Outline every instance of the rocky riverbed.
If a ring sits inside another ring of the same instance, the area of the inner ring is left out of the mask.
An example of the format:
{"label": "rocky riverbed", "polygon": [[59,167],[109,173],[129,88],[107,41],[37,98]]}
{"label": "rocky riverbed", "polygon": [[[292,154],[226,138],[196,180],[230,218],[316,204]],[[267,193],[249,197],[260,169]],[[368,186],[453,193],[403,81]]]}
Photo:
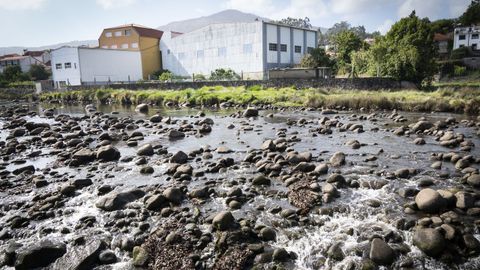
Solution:
{"label": "rocky riverbed", "polygon": [[166,109],[143,105],[136,108],[83,106],[61,106],[54,108],[38,104],[13,105],[7,104],[0,107],[0,263],[3,268],[30,269],[45,267],[51,269],[376,269],[480,269],[480,191],[480,118],[448,114],[422,114],[395,112],[351,112],[328,110],[228,107],[219,111],[172,108]]}

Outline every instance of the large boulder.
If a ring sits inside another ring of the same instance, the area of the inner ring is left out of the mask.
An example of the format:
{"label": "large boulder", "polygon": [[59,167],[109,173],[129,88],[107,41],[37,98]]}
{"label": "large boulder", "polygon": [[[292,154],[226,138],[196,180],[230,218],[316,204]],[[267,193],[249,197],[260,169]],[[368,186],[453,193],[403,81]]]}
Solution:
{"label": "large boulder", "polygon": [[18,252],[15,263],[15,269],[20,270],[24,270],[45,267],[49,265],[60,257],[64,255],[66,251],[66,246],[64,243],[51,241],[52,240],[43,240],[28,247]]}
{"label": "large boulder", "polygon": [[145,192],[139,189],[134,189],[129,191],[109,194],[105,196],[100,198],[96,203],[97,207],[106,211],[113,211],[122,209],[126,204],[134,201],[144,196]]}
{"label": "large boulder", "polygon": [[480,174],[473,174],[467,178],[467,180],[468,184],[469,184],[474,187],[480,187]]}
{"label": "large boulder", "polygon": [[372,261],[379,265],[388,265],[392,264],[395,259],[395,253],[393,249],[384,241],[382,239],[376,238],[372,240],[369,256]]}
{"label": "large boulder", "polygon": [[152,156],[154,154],[154,150],[152,145],[150,144],[146,144],[142,146],[137,150],[137,155],[142,156]]}
{"label": "large boulder", "polygon": [[65,255],[56,261],[53,265],[51,269],[54,270],[86,270],[91,269],[98,263],[98,259],[100,251],[104,249],[105,245],[102,241],[98,240],[91,240],[84,245],[71,247]]}
{"label": "large boulder", "polygon": [[96,152],[96,158],[102,161],[108,162],[109,161],[114,161],[119,160],[120,156],[120,152],[114,147],[110,145],[106,145],[108,146],[103,146],[99,148],[98,149]]}
{"label": "large boulder", "polygon": [[188,159],[188,155],[182,151],[179,151],[173,155],[170,159],[171,164],[172,163],[176,163],[181,164],[187,163]]}
{"label": "large boulder", "polygon": [[432,123],[428,121],[419,121],[412,126],[412,130],[413,132],[424,131],[433,127],[434,126],[433,123]]}
{"label": "large boulder", "polygon": [[337,167],[341,166],[345,164],[345,154],[342,152],[336,152],[330,159],[330,163],[333,167]]}
{"label": "large boulder", "polygon": [[256,117],[260,114],[258,114],[258,110],[254,108],[250,108],[252,107],[248,108],[243,112],[243,117],[249,118],[250,117]]}
{"label": "large boulder", "polygon": [[263,175],[262,174],[253,178],[252,183],[253,185],[260,186],[269,186],[271,184],[271,180]]}
{"label": "large boulder", "polygon": [[74,153],[72,156],[72,158],[77,160],[81,162],[90,162],[94,160],[95,158],[95,153],[91,150],[87,148],[82,148]]}
{"label": "large boulder", "polygon": [[177,130],[170,130],[167,134],[169,139],[174,140],[176,140],[181,139],[185,137],[185,134],[184,133]]}
{"label": "large boulder", "polygon": [[429,213],[436,213],[440,211],[442,209],[446,207],[446,202],[444,198],[436,191],[432,189],[429,188],[421,190],[415,197],[415,202],[420,210]]}
{"label": "large boulder", "polygon": [[231,228],[235,225],[235,219],[230,211],[223,211],[219,213],[213,218],[212,223],[213,227],[218,230],[223,231],[227,230]]}
{"label": "large boulder", "polygon": [[415,246],[416,246],[426,254],[432,257],[437,257],[441,255],[444,250],[446,246],[446,242],[443,235],[439,230],[430,228],[417,228],[414,234],[413,238],[413,242]]}
{"label": "large boulder", "polygon": [[162,194],[157,194],[150,197],[149,197],[145,203],[146,209],[153,211],[157,211],[167,206],[168,206],[168,202],[164,195]]}
{"label": "large boulder", "polygon": [[147,104],[141,103],[143,104],[139,104],[136,108],[135,110],[142,113],[147,113],[149,110],[149,106]]}
{"label": "large boulder", "polygon": [[173,187],[171,187],[164,190],[163,194],[167,200],[175,204],[180,204],[183,198],[183,194],[181,190],[177,188]]}

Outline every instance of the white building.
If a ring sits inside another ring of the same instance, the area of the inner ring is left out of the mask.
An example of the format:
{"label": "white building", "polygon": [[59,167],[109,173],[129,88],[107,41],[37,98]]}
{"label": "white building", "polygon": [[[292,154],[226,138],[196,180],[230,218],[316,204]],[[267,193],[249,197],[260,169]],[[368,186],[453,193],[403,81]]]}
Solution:
{"label": "white building", "polygon": [[32,65],[40,65],[44,66],[48,68],[50,64],[50,53],[47,51],[25,51],[23,55],[13,54],[6,55],[0,56],[0,73],[4,71],[5,68],[9,66],[20,66],[22,72],[29,72]]}
{"label": "white building", "polygon": [[454,49],[457,49],[463,47],[469,47],[473,49],[471,50],[480,50],[480,26],[470,26],[472,27],[467,27],[455,28],[454,35]]}
{"label": "white building", "polygon": [[61,88],[68,85],[75,86],[85,84],[104,84],[110,82],[122,82],[137,81],[143,79],[141,54],[139,51],[117,50],[111,50],[98,48],[76,47],[62,47],[51,52],[52,72],[53,80],[56,88]]}
{"label": "white building", "polygon": [[266,77],[270,68],[291,67],[300,63],[303,56],[310,50],[317,47],[318,38],[315,30],[292,27],[284,25],[260,21],[248,23],[231,23],[213,24],[184,34],[173,32],[166,32],[160,42],[160,48],[162,52],[162,59],[163,69],[167,69],[176,75],[185,76],[191,76],[195,74],[209,75],[214,70],[220,68],[229,68],[242,75],[244,79],[262,79]]}

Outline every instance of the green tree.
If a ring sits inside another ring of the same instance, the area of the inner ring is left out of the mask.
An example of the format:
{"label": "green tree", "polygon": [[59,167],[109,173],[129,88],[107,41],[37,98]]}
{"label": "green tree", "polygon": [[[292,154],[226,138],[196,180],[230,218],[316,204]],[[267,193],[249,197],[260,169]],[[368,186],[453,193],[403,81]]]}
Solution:
{"label": "green tree", "polygon": [[397,79],[410,81],[420,86],[424,83],[430,84],[436,69],[436,65],[434,60],[435,50],[433,39],[433,34],[430,22],[428,18],[420,19],[414,11],[409,17],[403,18],[393,25],[391,29],[384,38],[378,39],[374,47],[375,52],[380,55],[384,53],[381,68],[383,74]]}
{"label": "green tree", "polygon": [[471,25],[478,24],[480,23],[480,0],[472,0],[472,1],[468,8],[467,9],[459,19],[459,22],[463,25],[467,26]]}
{"label": "green tree", "polygon": [[331,59],[326,53],[324,49],[320,48],[315,48],[308,54],[303,57],[300,64],[303,67],[307,68],[326,67],[334,67],[335,63],[335,60]]}
{"label": "green tree", "polygon": [[213,81],[232,80],[239,80],[240,78],[240,76],[232,70],[230,69],[225,69],[221,68],[219,69],[214,70],[216,71],[212,71],[209,79]]}
{"label": "green tree", "polygon": [[337,56],[338,59],[341,64],[351,64],[351,54],[353,51],[357,51],[361,49],[363,45],[363,42],[353,31],[348,30],[338,33],[334,38],[334,44],[336,48]]}
{"label": "green tree", "polygon": [[3,77],[4,81],[8,82],[12,82],[25,81],[30,80],[29,75],[25,73],[22,72],[21,67],[17,65],[12,65],[14,66],[8,66],[4,69],[3,73]]}
{"label": "green tree", "polygon": [[439,19],[441,20],[433,21],[431,24],[433,34],[434,33],[438,33],[447,34],[453,31],[454,30],[455,20],[453,19]]}
{"label": "green tree", "polygon": [[296,18],[288,17],[277,21],[273,21],[277,23],[286,25],[296,27],[311,29],[312,27],[310,20],[308,17],[303,18]]}
{"label": "green tree", "polygon": [[29,75],[34,81],[43,80],[47,80],[50,76],[50,72],[46,70],[44,66],[42,65],[32,65],[29,71]]}
{"label": "green tree", "polygon": [[166,70],[164,71],[158,76],[159,80],[163,82],[167,82],[172,81],[173,77],[173,75],[170,71]]}

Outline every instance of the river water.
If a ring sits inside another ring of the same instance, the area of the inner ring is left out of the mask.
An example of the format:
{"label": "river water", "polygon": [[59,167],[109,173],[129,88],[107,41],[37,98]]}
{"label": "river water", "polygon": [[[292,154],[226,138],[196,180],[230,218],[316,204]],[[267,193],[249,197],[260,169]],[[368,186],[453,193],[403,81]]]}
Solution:
{"label": "river water", "polygon": [[[259,195],[238,210],[232,211],[236,218],[249,217],[261,224],[274,227],[277,231],[277,241],[271,245],[294,252],[298,257],[293,263],[288,265],[291,269],[350,269],[352,264],[363,260],[357,249],[369,242],[365,235],[376,231],[387,232],[391,231],[400,235],[411,251],[398,259],[407,257],[414,260],[416,269],[451,269],[452,267],[425,256],[412,244],[412,232],[397,229],[394,222],[400,218],[418,219],[404,213],[404,204],[409,201],[396,194],[399,188],[412,187],[417,188],[420,180],[431,179],[437,189],[453,189],[462,185],[457,180],[463,176],[449,163],[445,163],[441,171],[449,176],[445,178],[439,177],[439,171],[430,168],[432,153],[460,152],[440,146],[433,136],[423,136],[427,144],[420,146],[413,143],[417,135],[397,136],[391,132],[395,127],[412,123],[423,117],[432,122],[452,117],[458,121],[472,119],[466,116],[440,113],[429,114],[413,113],[401,113],[408,121],[404,123],[396,123],[388,117],[392,112],[377,112],[377,121],[360,120],[358,116],[368,116],[362,113],[342,112],[327,117],[335,118],[344,123],[362,123],[365,132],[361,133],[335,131],[332,135],[312,136],[311,129],[318,127],[318,120],[325,116],[317,111],[261,111],[259,118],[251,119],[229,117],[235,110],[204,111],[214,122],[211,133],[203,136],[188,136],[183,140],[171,141],[162,134],[155,134],[155,130],[142,127],[136,130],[145,133],[145,138],[139,145],[147,143],[165,146],[169,152],[183,151],[187,153],[201,147],[214,149],[220,146],[226,146],[235,152],[225,155],[241,162],[250,149],[258,149],[265,140],[278,138],[278,131],[286,131],[288,137],[295,137],[299,139],[292,147],[299,152],[309,151],[317,162],[327,161],[333,153],[340,151],[345,152],[349,165],[340,169],[345,178],[359,181],[360,188],[340,189],[340,197],[323,206],[330,208],[344,208],[331,215],[322,215],[318,209],[313,209],[308,216],[311,225],[303,226],[285,225],[282,217],[268,210],[280,206],[284,209],[296,209],[284,199],[271,196]],[[31,243],[43,237],[42,229],[52,227],[74,227],[83,216],[95,216],[100,225],[106,213],[94,206],[98,196],[93,189],[87,189],[67,202],[63,216],[31,223],[23,238],[14,240],[23,243]],[[150,162],[155,171],[152,176],[141,175],[138,167],[133,161],[119,164],[115,174],[94,176],[94,180],[117,187],[116,190],[167,184],[166,165],[159,162]],[[149,119],[149,115],[156,114],[191,123],[199,111],[194,109],[177,109],[151,108],[148,116],[134,111],[134,107],[112,106],[99,106],[98,111],[108,114],[114,112],[118,118],[129,117],[139,121]],[[26,163],[20,164],[9,163],[6,168],[10,171],[28,164],[34,165],[38,171],[50,167],[60,175],[82,177],[91,177],[86,169],[74,169],[57,165],[56,156],[49,154],[54,149],[39,149],[43,152],[39,157],[26,159]],[[255,176],[255,168],[245,163],[235,168],[209,175],[208,180],[223,181],[218,187],[219,191],[229,190],[231,180]],[[14,207],[4,207],[15,202],[26,202],[39,193],[34,189],[16,193],[5,191],[0,192],[0,202],[6,215],[0,218],[0,224],[6,224],[10,217],[18,214]],[[387,180],[386,184],[377,189],[366,187],[372,183],[385,181],[385,177],[371,171],[394,171],[401,168],[415,168],[421,172],[408,179]],[[453,131],[462,133],[477,146],[470,154],[479,155],[480,140],[473,129],[459,123]],[[324,254],[332,244],[339,241],[343,242],[344,259],[340,262],[327,258]],[[208,214],[227,208],[223,198],[214,198],[202,206],[201,211]],[[86,114],[82,106],[60,106],[56,108],[56,113],[81,117]],[[115,145],[120,151],[122,157],[135,155],[137,147],[129,147],[120,142]],[[464,264],[456,266],[460,269],[480,269],[480,257],[474,257]],[[36,116],[25,116],[26,121],[56,124],[55,119]],[[128,266],[128,256],[119,250],[115,250],[121,261],[114,266],[120,269]],[[49,237],[67,240],[77,237],[75,233],[63,234],[55,230]],[[286,192],[287,188],[279,182],[268,188],[273,192]],[[99,226],[82,233],[110,234],[107,230]],[[365,145],[356,150],[344,144],[354,139]],[[0,119],[0,142],[7,138],[9,131],[3,129],[4,123]],[[31,107],[39,113],[53,105],[41,104]],[[193,181],[188,185],[189,190],[203,185],[205,181]],[[59,189],[56,184],[42,188],[48,190]],[[376,162],[366,161],[368,156],[377,156]],[[163,221],[153,216],[150,220],[153,224]],[[290,124],[304,118],[306,124]],[[379,207],[371,207],[371,200],[379,203]],[[0,249],[6,246],[6,242],[0,240]],[[200,169],[198,164],[193,163],[194,170]],[[266,211],[256,210],[262,204]],[[479,232],[475,230],[475,237],[480,238]],[[28,135],[17,140],[28,140]],[[228,128],[233,124],[236,128]],[[114,238],[119,236],[109,234]]]}

